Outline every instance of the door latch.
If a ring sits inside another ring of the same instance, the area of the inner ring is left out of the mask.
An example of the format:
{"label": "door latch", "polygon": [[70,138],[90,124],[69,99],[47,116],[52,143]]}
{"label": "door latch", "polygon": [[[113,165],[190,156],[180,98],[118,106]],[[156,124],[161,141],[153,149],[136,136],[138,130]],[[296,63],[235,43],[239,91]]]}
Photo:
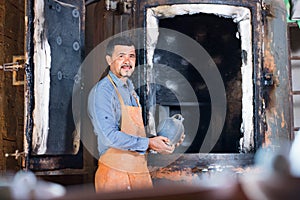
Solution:
{"label": "door latch", "polygon": [[25,157],[25,152],[19,152],[19,150],[16,150],[15,153],[5,153],[5,157],[11,157],[9,156],[15,157],[16,161],[19,157]]}

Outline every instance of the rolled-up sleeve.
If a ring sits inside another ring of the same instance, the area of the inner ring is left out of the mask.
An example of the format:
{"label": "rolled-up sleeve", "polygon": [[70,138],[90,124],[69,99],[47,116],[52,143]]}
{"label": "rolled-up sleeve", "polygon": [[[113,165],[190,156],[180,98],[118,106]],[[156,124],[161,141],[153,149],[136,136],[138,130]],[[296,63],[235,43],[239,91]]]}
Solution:
{"label": "rolled-up sleeve", "polygon": [[98,141],[98,148],[100,155],[102,154],[110,147],[126,150],[135,151],[143,153],[148,149],[149,139],[145,137],[141,137],[130,135],[120,131],[119,126],[120,110],[120,106],[116,97],[116,94],[112,86],[105,82],[102,84],[97,84],[91,91],[89,95],[88,104],[88,110],[94,129],[95,134],[97,135]]}

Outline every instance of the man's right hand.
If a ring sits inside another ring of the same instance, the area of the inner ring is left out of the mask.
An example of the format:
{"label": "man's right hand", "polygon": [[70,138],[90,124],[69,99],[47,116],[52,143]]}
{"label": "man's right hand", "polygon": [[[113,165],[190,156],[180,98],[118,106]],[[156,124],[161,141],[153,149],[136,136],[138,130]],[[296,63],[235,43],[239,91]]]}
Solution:
{"label": "man's right hand", "polygon": [[175,145],[168,145],[170,142],[168,138],[163,136],[155,136],[157,137],[149,138],[149,149],[151,149],[161,154],[169,154],[173,153],[174,149],[175,149]]}

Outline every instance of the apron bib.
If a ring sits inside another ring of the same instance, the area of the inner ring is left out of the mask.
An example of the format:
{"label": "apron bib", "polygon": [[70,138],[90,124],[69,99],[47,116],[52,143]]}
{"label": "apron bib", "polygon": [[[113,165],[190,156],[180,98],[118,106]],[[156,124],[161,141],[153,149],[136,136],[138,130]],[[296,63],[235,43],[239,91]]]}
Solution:
{"label": "apron bib", "polygon": [[[99,161],[114,169],[122,171],[127,172],[135,173],[148,172],[147,164],[145,155],[142,155],[134,151],[130,151],[113,148],[109,148],[100,158]],[[141,108],[139,105],[138,107],[130,106],[125,105],[123,100],[114,83],[109,75],[108,76],[109,80],[113,85],[118,96],[121,106],[121,113],[122,111],[121,120],[121,131],[128,134],[135,136],[146,137],[144,126],[142,118]],[[139,104],[137,100],[138,106]]]}
{"label": "apron bib", "polygon": [[[128,190],[140,188],[152,188],[152,182],[147,165],[146,155],[142,155],[134,151],[130,151],[113,148],[109,148],[99,159],[98,164],[98,169],[95,176],[95,183],[96,191],[105,191]],[[120,102],[121,108],[121,131],[125,133],[130,135],[142,137],[146,137],[144,126],[142,118],[141,108],[139,103],[137,99],[136,100],[139,107],[129,106],[125,105],[123,100],[114,83],[108,74],[109,81],[113,84],[114,88],[117,93]]]}

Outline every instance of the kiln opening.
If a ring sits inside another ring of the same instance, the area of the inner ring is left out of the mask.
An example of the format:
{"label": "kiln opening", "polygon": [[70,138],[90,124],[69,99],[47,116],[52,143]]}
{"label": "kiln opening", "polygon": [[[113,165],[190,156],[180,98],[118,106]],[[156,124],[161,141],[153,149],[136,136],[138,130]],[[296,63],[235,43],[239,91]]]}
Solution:
{"label": "kiln opening", "polygon": [[[253,145],[253,98],[252,69],[251,44],[251,28],[248,10],[244,8],[235,7],[227,10],[227,6],[215,13],[202,12],[201,10],[218,10],[214,5],[195,5],[181,5],[161,6],[149,9],[147,15],[147,28],[164,28],[177,31],[188,36],[200,44],[208,53],[219,70],[225,89],[226,101],[226,115],[224,125],[221,134],[211,152],[218,153],[235,153],[252,149]],[[197,102],[191,102],[187,103],[181,102],[174,93],[180,84],[180,81],[168,83],[166,88],[159,85],[155,87],[155,98],[156,104],[160,106],[159,111],[155,113],[157,125],[161,115],[167,115],[171,116],[176,113],[181,113],[183,107],[191,111],[185,114],[186,141],[184,145],[188,146],[186,153],[198,153],[205,139],[211,121],[212,109],[211,97],[207,85],[202,76],[191,63],[193,59],[201,63],[199,60],[201,56],[187,59],[168,51],[155,48],[153,52],[152,66],[154,75],[153,76],[156,83],[167,73],[166,66],[175,70],[185,77],[185,78],[192,87],[197,97]],[[193,126],[195,123],[199,123],[197,134],[194,136],[189,135],[189,127]],[[196,122],[193,118],[193,113],[197,107],[200,111],[200,120]],[[165,39],[163,35],[158,33],[157,41],[151,43],[157,43]],[[176,47],[177,39],[171,36],[170,43]],[[148,45],[150,50],[153,45]]]}

